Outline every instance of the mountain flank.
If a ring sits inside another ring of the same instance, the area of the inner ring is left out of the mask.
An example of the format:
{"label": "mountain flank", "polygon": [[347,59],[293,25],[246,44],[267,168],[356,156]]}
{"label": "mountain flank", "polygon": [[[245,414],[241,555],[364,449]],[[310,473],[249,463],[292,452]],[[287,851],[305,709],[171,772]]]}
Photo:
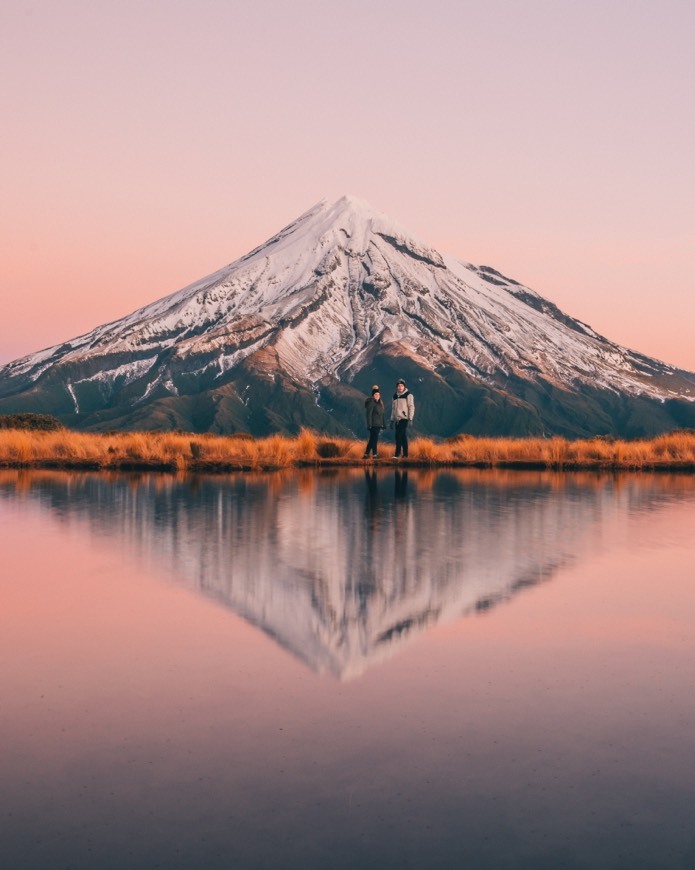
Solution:
{"label": "mountain flank", "polygon": [[96,431],[115,429],[181,429],[200,432],[296,433],[303,425],[333,434],[363,433],[363,395],[377,382],[388,397],[397,378],[404,377],[417,399],[416,433],[444,437],[459,433],[520,436],[532,434],[650,436],[674,428],[695,426],[695,376],[611,342],[530,289],[489,266],[472,265],[436,251],[360,200],[346,196],[335,202],[321,201],[255,250],[196,283],[87,334],[0,367],[0,413],[50,413],[72,428]]}

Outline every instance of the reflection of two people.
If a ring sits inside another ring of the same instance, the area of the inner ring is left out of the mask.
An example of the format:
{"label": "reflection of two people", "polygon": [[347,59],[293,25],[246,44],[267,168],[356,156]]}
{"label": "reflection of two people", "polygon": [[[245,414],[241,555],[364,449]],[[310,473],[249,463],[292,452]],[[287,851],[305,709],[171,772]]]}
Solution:
{"label": "reflection of two people", "polygon": [[[380,509],[380,498],[377,480],[377,472],[373,469],[364,469],[366,488],[366,514],[371,519],[375,519]],[[395,469],[394,492],[395,501],[401,501],[406,499],[408,494],[408,470]]]}
{"label": "reflection of two people", "polygon": [[366,487],[366,500],[365,504],[367,517],[373,520],[378,513],[379,507],[379,493],[377,483],[377,478],[376,471],[365,468],[364,472]]}
{"label": "reflection of two people", "polygon": [[[402,542],[403,536],[407,534],[407,511],[403,514],[408,498],[408,471],[400,469],[395,469],[393,511],[385,514],[379,489],[377,472],[373,469],[365,468],[366,498],[365,502],[366,530],[364,546],[365,561],[367,565],[377,566],[382,558],[383,536],[394,536],[394,540]],[[378,583],[376,579],[378,573],[366,572],[360,579],[350,578],[349,585],[359,598],[361,610],[365,606],[371,595],[375,593]],[[401,549],[397,547],[397,560],[402,557]],[[385,521],[382,526],[381,519],[385,516]]]}
{"label": "reflection of two people", "polygon": [[396,500],[402,500],[407,497],[408,475],[408,471],[406,470],[397,469],[395,472],[395,488],[394,493]]}

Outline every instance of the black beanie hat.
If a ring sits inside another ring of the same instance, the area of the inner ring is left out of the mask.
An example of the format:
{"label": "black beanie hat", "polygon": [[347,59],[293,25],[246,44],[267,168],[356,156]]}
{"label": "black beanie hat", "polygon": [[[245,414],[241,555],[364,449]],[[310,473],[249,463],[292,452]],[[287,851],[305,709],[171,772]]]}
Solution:
{"label": "black beanie hat", "polygon": [[374,385],[372,388],[371,392],[373,396],[376,392],[380,392],[380,389],[378,385]]}

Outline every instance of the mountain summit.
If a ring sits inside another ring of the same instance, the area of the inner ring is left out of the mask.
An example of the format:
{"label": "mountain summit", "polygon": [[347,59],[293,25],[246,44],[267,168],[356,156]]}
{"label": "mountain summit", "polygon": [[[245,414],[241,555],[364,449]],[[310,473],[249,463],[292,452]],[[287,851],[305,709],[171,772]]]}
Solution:
{"label": "mountain summit", "polygon": [[397,377],[405,377],[418,399],[417,431],[445,436],[460,432],[521,435],[535,433],[644,435],[695,423],[695,376],[610,342],[533,291],[488,266],[474,266],[435,250],[359,199],[346,195],[335,202],[321,201],[259,247],[201,281],[78,338],[0,367],[0,413],[35,411],[53,413],[69,425],[84,429],[141,428],[180,428],[201,431],[295,432],[304,424],[335,433],[362,432],[362,395],[377,381],[388,395]]}

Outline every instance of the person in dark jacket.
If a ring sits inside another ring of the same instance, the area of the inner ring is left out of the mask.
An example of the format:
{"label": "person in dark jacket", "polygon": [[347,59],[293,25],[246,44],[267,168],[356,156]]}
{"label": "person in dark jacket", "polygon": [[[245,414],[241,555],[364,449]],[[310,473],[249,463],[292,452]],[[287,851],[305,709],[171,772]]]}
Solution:
{"label": "person in dark jacket", "polygon": [[364,459],[368,459],[372,452],[374,459],[378,458],[377,449],[379,434],[385,428],[385,410],[378,385],[372,387],[372,395],[365,400],[366,422],[367,428],[369,432],[369,439],[365,450]]}
{"label": "person in dark jacket", "polygon": [[393,396],[390,427],[395,427],[395,458],[408,458],[408,443],[407,432],[408,424],[414,419],[415,408],[413,395],[409,392],[403,379],[398,379],[396,386],[396,391]]}

